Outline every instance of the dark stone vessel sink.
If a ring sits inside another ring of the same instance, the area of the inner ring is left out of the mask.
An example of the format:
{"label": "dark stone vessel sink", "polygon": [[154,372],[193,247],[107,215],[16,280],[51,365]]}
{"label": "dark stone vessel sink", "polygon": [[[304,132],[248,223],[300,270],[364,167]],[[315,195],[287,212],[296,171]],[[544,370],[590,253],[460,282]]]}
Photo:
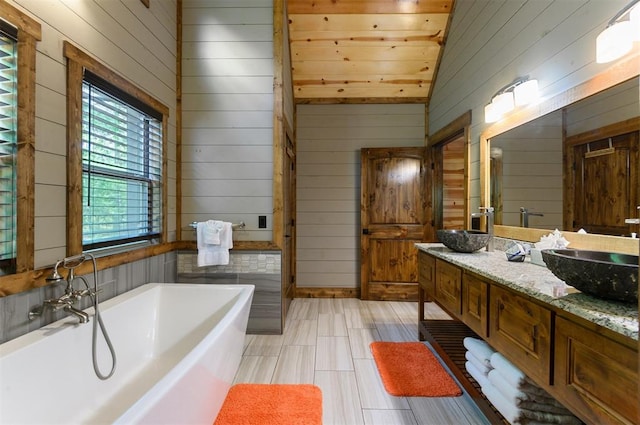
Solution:
{"label": "dark stone vessel sink", "polygon": [[437,231],[438,239],[447,247],[458,252],[470,253],[478,250],[486,246],[491,239],[491,235],[485,232],[474,230],[457,230],[441,229]]}
{"label": "dark stone vessel sink", "polygon": [[638,256],[598,251],[577,250],[569,249],[550,249],[541,251],[544,262],[552,273],[569,285],[585,293],[601,298],[619,301],[638,303]]}

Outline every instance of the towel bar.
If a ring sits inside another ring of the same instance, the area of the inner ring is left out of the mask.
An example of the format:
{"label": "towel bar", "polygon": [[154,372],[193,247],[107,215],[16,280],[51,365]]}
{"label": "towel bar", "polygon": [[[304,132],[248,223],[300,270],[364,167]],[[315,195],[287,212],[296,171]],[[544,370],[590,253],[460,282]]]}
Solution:
{"label": "towel bar", "polygon": [[[232,228],[235,229],[244,229],[246,225],[244,221],[242,221],[238,223],[232,223]],[[199,223],[194,221],[189,224],[189,227],[193,228],[194,230],[197,229],[197,224]]]}

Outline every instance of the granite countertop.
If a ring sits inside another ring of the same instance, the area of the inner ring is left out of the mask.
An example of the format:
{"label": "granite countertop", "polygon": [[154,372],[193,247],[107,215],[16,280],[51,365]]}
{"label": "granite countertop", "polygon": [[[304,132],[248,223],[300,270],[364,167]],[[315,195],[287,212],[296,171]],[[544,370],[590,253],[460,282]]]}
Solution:
{"label": "granite countertop", "polygon": [[524,262],[508,262],[503,251],[488,252],[483,250],[472,253],[461,253],[453,251],[439,243],[416,243],[417,248],[434,256],[448,261],[463,268],[557,308],[568,312],[635,340],[639,339],[638,307],[634,305],[599,299],[583,293],[566,284],[545,267],[539,266],[531,263],[528,256]]}

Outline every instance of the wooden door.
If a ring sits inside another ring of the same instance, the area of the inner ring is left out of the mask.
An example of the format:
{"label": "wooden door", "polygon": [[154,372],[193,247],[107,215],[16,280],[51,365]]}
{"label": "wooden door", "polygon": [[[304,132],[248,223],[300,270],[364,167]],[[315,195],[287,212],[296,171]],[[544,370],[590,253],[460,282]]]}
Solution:
{"label": "wooden door", "polygon": [[426,221],[425,214],[426,204],[425,200],[426,192],[425,148],[418,147],[408,148],[365,148],[361,150],[361,298],[380,300],[417,300],[418,288],[418,268],[416,242],[425,241]]}
{"label": "wooden door", "polygon": [[575,190],[573,194],[575,208],[572,230],[576,231],[582,228],[589,233],[616,235],[629,235],[632,230],[629,225],[624,222],[626,218],[635,217],[638,200],[638,131],[579,145],[573,147]]}
{"label": "wooden door", "polygon": [[296,272],[296,230],[295,226],[296,212],[296,171],[295,164],[296,160],[294,143],[287,132],[286,139],[287,143],[284,159],[283,181],[284,187],[284,203],[283,208],[284,218],[284,239],[282,271],[283,285],[283,304],[282,306],[283,318],[285,318],[290,304],[295,296],[296,284],[295,286]]}

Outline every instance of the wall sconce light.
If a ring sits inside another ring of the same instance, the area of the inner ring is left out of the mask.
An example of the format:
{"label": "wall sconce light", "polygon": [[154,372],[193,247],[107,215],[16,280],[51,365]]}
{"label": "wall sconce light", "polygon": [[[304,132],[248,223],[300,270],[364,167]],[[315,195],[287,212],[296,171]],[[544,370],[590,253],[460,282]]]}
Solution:
{"label": "wall sconce light", "polygon": [[485,123],[492,123],[498,121],[507,113],[511,111],[517,106],[522,106],[530,104],[538,100],[538,81],[534,79],[530,80],[526,77],[519,79],[499,90],[492,98],[492,102],[485,106]]}
{"label": "wall sconce light", "polygon": [[[617,59],[623,56],[632,50],[634,41],[640,41],[640,5],[637,5],[640,0],[633,0],[621,10],[608,22],[607,27],[596,37],[596,63],[606,63]],[[629,15],[629,20],[619,21],[624,15]]]}

